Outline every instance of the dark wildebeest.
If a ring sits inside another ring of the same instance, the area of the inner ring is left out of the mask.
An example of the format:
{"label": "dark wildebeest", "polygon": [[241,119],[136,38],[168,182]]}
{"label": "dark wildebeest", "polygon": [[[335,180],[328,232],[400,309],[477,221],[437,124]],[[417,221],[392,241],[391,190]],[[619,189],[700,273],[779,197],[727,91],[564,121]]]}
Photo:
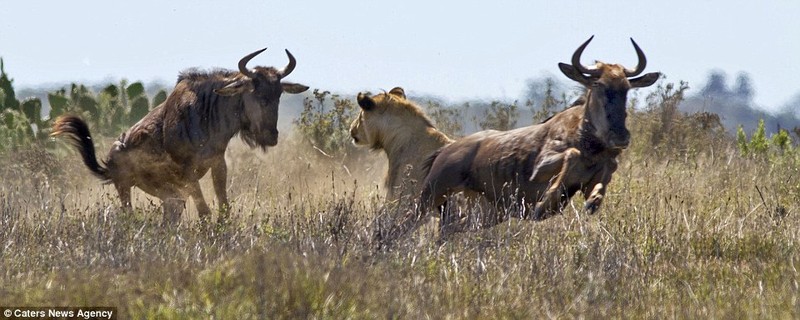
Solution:
{"label": "dark wildebeest", "polygon": [[[631,39],[639,60],[633,71],[620,65],[597,62],[592,69],[581,65],[580,56],[593,37],[581,45],[573,54],[571,64],[560,63],[559,67],[566,76],[586,87],[586,93],[570,107],[540,124],[503,132],[491,130],[475,133],[444,147],[431,157],[430,169],[423,184],[420,209],[408,220],[419,220],[431,208],[438,208],[444,204],[447,195],[459,191],[479,194],[495,206],[512,210],[518,217],[540,220],[560,211],[569,199],[580,189],[586,199],[585,208],[590,214],[598,210],[617,165],[616,157],[630,144],[630,134],[626,126],[626,97],[629,89],[650,86],[660,77],[659,73],[649,73],[637,78],[628,79],[642,73],[646,65],[645,55],[636,43]],[[492,223],[503,221],[506,217],[497,217]],[[443,216],[441,223],[450,220]]]}
{"label": "dark wildebeest", "polygon": [[199,181],[211,168],[213,184],[220,208],[220,222],[226,218],[229,205],[226,192],[227,167],[223,156],[229,142],[237,133],[250,148],[276,146],[278,139],[277,127],[279,99],[282,92],[299,93],[307,90],[308,86],[280,81],[292,72],[296,65],[296,59],[286,50],[290,62],[283,70],[258,66],[251,70],[246,68],[247,62],[267,48],[245,55],[238,63],[239,72],[226,70],[203,72],[193,69],[182,72],[173,91],[166,100],[120,136],[111,149],[106,160],[99,164],[96,157],[92,139],[87,124],[77,116],[62,116],[54,122],[52,136],[64,135],[76,146],[85,164],[94,175],[105,182],[114,184],[126,212],[131,210],[131,188],[135,186],[163,200],[164,222],[174,225],[179,219],[187,196],[191,196],[204,223],[208,222],[211,212],[203,197]]}

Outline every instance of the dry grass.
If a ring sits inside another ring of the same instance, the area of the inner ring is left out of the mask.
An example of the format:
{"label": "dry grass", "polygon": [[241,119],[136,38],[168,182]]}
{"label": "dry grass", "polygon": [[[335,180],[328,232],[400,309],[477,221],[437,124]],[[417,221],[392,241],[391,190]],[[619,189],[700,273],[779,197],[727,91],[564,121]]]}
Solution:
{"label": "dry grass", "polygon": [[[358,155],[345,160],[328,158],[289,139],[262,156],[236,145],[231,152],[230,194],[235,212],[231,225],[204,231],[196,225],[196,215],[191,208],[180,227],[171,231],[160,227],[160,210],[151,198],[135,191],[135,214],[119,215],[114,189],[91,180],[71,152],[59,157],[58,170],[41,169],[42,156],[5,156],[0,194],[0,299],[4,305],[115,306],[129,318],[456,318],[791,318],[800,317],[797,263],[799,227],[800,174],[796,158],[771,161],[740,158],[736,152],[723,147],[689,156],[653,156],[625,154],[599,215],[583,216],[574,208],[543,222],[512,220],[491,229],[459,234],[440,246],[432,222],[387,252],[376,252],[370,242],[372,218],[380,211],[380,186],[385,170],[381,154]],[[203,183],[208,200],[213,194],[207,181]],[[575,197],[576,208],[583,198]]]}

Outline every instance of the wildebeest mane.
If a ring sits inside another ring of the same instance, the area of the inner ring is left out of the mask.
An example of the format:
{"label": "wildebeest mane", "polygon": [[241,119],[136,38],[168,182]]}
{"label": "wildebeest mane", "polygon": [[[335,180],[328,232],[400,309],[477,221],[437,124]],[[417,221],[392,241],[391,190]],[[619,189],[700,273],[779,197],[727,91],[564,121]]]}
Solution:
{"label": "wildebeest mane", "polygon": [[212,81],[213,82],[221,82],[223,79],[235,77],[239,72],[227,69],[217,68],[210,70],[205,70],[197,68],[189,68],[180,72],[177,80],[176,84],[183,81],[196,82]]}

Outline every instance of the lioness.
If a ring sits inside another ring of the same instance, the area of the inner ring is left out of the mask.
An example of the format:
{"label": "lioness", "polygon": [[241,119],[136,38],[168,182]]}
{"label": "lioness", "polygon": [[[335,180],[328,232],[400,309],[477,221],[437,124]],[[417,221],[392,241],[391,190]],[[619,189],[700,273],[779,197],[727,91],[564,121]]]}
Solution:
{"label": "lioness", "polygon": [[358,116],[351,124],[350,133],[354,144],[360,146],[367,146],[375,150],[384,150],[389,161],[389,168],[384,182],[387,202],[398,202],[402,199],[409,200],[417,198],[421,190],[420,185],[426,174],[423,169],[423,163],[433,152],[453,141],[443,133],[437,130],[430,119],[425,115],[421,108],[407,99],[403,89],[398,86],[386,93],[371,96],[365,93],[359,93],[357,97],[358,104],[361,110]]}

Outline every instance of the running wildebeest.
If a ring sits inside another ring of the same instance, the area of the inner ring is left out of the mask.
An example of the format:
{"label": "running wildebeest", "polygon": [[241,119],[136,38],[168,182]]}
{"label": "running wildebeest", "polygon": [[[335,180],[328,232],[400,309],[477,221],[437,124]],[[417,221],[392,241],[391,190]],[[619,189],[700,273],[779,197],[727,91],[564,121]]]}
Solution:
{"label": "running wildebeest", "polygon": [[[637,78],[645,69],[646,58],[639,46],[631,39],[639,60],[633,71],[617,64],[607,64],[599,61],[592,67],[583,66],[580,62],[581,53],[593,38],[592,36],[573,53],[571,64],[559,63],[560,70],[569,78],[586,87],[586,93],[570,107],[539,124],[508,131],[487,130],[470,135],[444,147],[431,156],[429,172],[425,179],[420,197],[420,208],[408,218],[399,232],[405,232],[418,223],[428,210],[441,207],[449,194],[460,191],[481,195],[495,206],[513,210],[518,217],[541,220],[560,211],[571,197],[580,189],[586,200],[584,208],[591,214],[598,210],[617,165],[616,157],[630,144],[630,134],[625,124],[627,93],[629,89],[650,86],[659,78],[660,72],[649,73]],[[492,220],[495,224],[503,221],[505,216]],[[450,220],[443,215],[440,223]]]}
{"label": "running wildebeest", "polygon": [[296,59],[286,50],[290,62],[283,70],[258,66],[251,70],[246,67],[247,63],[267,48],[245,55],[238,63],[238,71],[218,70],[207,72],[191,69],[180,73],[176,86],[165,102],[155,108],[118,138],[104,161],[98,163],[88,125],[80,117],[69,115],[60,117],[54,122],[52,136],[64,135],[79,151],[85,164],[96,177],[107,183],[114,183],[125,211],[131,211],[131,188],[135,186],[163,201],[164,223],[173,225],[178,222],[187,196],[192,196],[203,224],[210,219],[211,211],[204,199],[198,180],[210,170],[220,210],[219,222],[225,220],[229,206],[226,190],[227,167],[223,157],[229,142],[237,133],[250,148],[259,147],[263,150],[278,143],[277,127],[279,100],[282,93],[300,93],[307,90],[308,86],[280,81],[292,72],[296,65]]}

